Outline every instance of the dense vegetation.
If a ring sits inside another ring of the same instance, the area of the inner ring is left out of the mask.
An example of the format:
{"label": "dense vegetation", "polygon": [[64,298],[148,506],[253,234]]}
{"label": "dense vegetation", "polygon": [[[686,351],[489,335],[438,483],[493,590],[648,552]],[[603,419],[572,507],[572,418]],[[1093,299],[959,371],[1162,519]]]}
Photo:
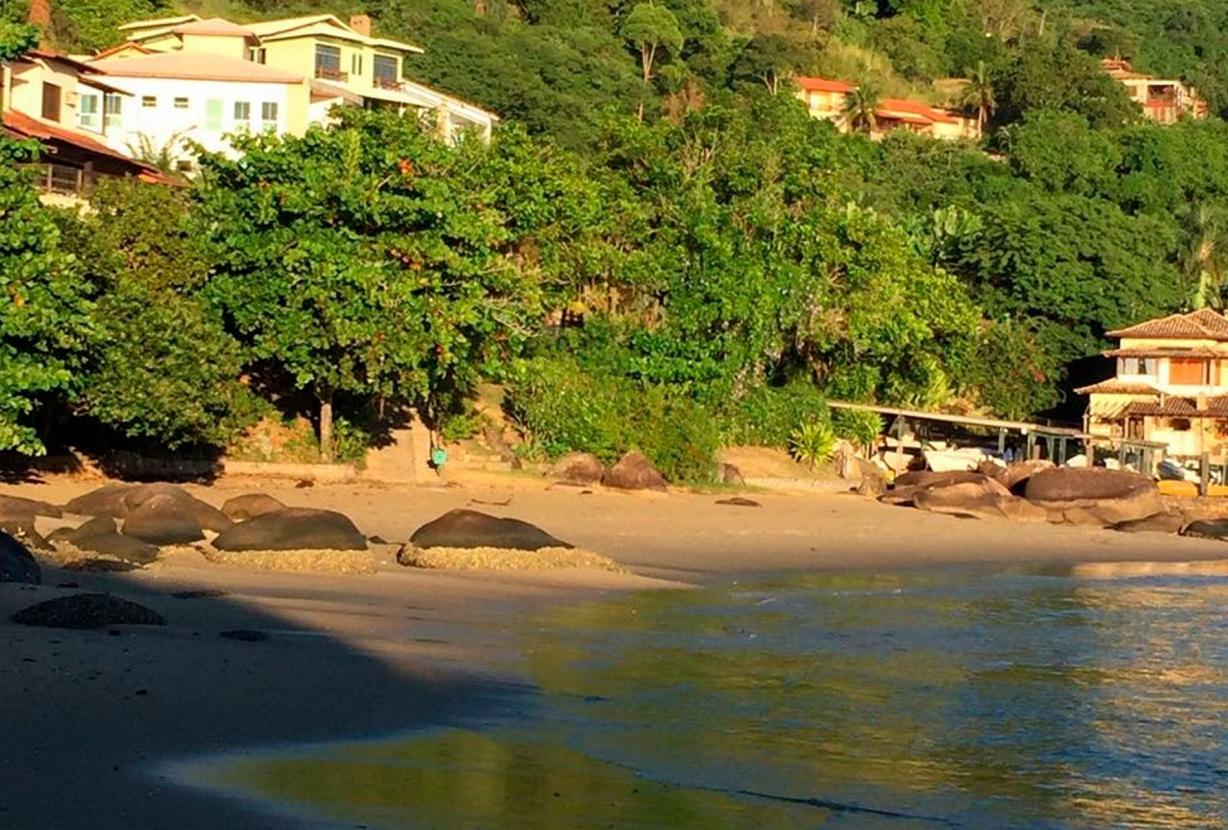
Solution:
{"label": "dense vegetation", "polygon": [[[1195,304],[1223,307],[1222,261],[1228,202],[1228,128],[1219,118],[1161,127],[1142,122],[1121,88],[1098,70],[1097,56],[1120,53],[1146,69],[1192,78],[1219,109],[1224,13],[1208,3],[915,0],[741,4],[664,0],[653,6],[554,0],[433,0],[368,6],[381,30],[427,46],[413,73],[507,115],[492,145],[442,146],[409,122],[358,111],[301,139],[244,138],[244,162],[209,156],[191,188],[103,187],[90,214],[60,215],[40,207],[10,163],[30,148],[5,143],[0,171],[0,286],[14,301],[0,313],[0,447],[31,452],[78,429],[161,446],[222,446],[271,408],[312,413],[330,455],[332,415],[369,429],[411,405],[435,423],[466,423],[467,398],[480,380],[501,381],[534,453],[587,449],[609,458],[636,445],[676,478],[704,477],[720,443],[786,444],[826,395],[1023,416],[1044,412],[1064,399],[1068,366],[1103,349],[1106,330]],[[963,106],[989,123],[985,146],[939,143],[901,133],[877,144],[806,117],[787,80],[797,70],[854,78],[875,94],[906,93]],[[53,7],[54,35],[74,47],[106,44],[116,22],[166,10],[144,0],[65,0]],[[249,5],[199,10],[243,17],[311,10]],[[866,427],[837,425],[851,438]]]}

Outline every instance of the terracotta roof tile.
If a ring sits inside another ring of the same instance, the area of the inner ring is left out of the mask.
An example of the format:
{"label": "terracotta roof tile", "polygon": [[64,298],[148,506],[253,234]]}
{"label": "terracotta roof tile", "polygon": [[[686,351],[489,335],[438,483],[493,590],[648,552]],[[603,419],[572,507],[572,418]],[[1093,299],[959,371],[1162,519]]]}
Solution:
{"label": "terracotta roof tile", "polygon": [[207,19],[192,21],[174,27],[171,32],[181,35],[188,34],[218,36],[255,37],[255,33],[249,28],[231,22],[219,17],[215,17]]}
{"label": "terracotta roof tile", "polygon": [[212,54],[189,53],[176,51],[126,58],[115,58],[92,62],[92,66],[109,75],[120,77],[141,77],[262,83],[299,83],[304,80],[302,76],[282,71],[254,62]]}
{"label": "terracotta roof tile", "polygon": [[804,91],[849,93],[857,87],[851,84],[842,81],[808,76],[798,76],[793,79]]}
{"label": "terracotta roof tile", "polygon": [[915,102],[902,99],[882,99],[878,106],[878,113],[881,118],[884,114],[889,117],[895,113],[921,118],[932,122],[949,123],[959,123],[959,119],[949,113],[919,102]]}
{"label": "terracotta roof tile", "polygon": [[1094,384],[1074,389],[1077,394],[1107,394],[1138,395],[1157,394],[1156,388],[1147,384],[1126,382],[1113,378]]}
{"label": "terracotta roof tile", "polygon": [[1228,318],[1207,308],[1186,314],[1173,314],[1165,317],[1147,321],[1125,329],[1109,332],[1108,336],[1116,338],[1173,338],[1206,339],[1228,342]]}

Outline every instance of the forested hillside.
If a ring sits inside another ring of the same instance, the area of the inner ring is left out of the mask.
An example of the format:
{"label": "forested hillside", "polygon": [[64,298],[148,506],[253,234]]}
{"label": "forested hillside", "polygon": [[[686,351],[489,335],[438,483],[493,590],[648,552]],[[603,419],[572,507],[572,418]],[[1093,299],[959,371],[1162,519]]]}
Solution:
{"label": "forested hillside", "polygon": [[[206,177],[181,194],[103,192],[94,216],[48,220],[26,194],[10,196],[23,212],[8,232],[46,260],[48,319],[94,319],[76,344],[41,338],[47,371],[27,389],[0,390],[0,445],[38,447],[54,426],[75,418],[128,440],[174,445],[224,445],[267,406],[316,413],[335,402],[340,430],[327,444],[361,446],[387,412],[416,404],[453,435],[474,426],[466,398],[482,379],[507,386],[509,414],[526,428],[528,454],[588,448],[608,457],[636,445],[677,478],[703,477],[720,442],[786,443],[816,411],[822,395],[1027,416],[1072,403],[1070,371],[1105,348],[1105,331],[1177,309],[1225,305],[1224,256],[1228,249],[1228,125],[1217,116],[1225,97],[1223,9],[1208,2],[947,0],[757,2],[677,0],[612,5],[576,0],[380,0],[326,10],[372,13],[379,31],[424,45],[410,74],[499,111],[506,119],[492,146],[441,147],[409,126],[354,112],[335,130],[249,144],[249,164],[205,159]],[[984,143],[944,143],[899,132],[878,143],[809,118],[787,82],[796,71],[853,79],[871,94],[907,94],[985,114],[990,122]],[[319,5],[157,4],[143,0],[57,0],[51,35],[67,50],[114,42],[117,22],[183,9],[241,19],[324,9]],[[1165,127],[1151,124],[1097,63],[1102,54],[1132,58],[1139,69],[1188,77],[1212,100],[1214,117]],[[152,348],[176,371],[156,382],[134,368]],[[25,336],[0,317],[0,340]],[[85,249],[88,269],[64,254]]]}

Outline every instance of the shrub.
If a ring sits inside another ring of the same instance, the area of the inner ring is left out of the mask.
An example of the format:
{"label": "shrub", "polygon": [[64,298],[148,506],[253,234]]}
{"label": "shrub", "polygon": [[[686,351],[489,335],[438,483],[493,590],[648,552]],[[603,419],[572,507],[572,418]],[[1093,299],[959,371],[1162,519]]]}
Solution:
{"label": "shrub", "polygon": [[859,448],[865,449],[873,445],[881,433],[883,425],[881,417],[877,413],[857,410],[839,410],[831,417],[835,433],[839,437],[849,441]]}
{"label": "shrub", "polygon": [[720,436],[716,420],[708,410],[688,397],[668,387],[647,387],[643,393],[643,405],[633,410],[631,421],[634,431],[630,448],[639,448],[669,481],[707,482],[713,479],[715,472],[715,454],[720,444]]}
{"label": "shrub", "polygon": [[800,462],[814,469],[831,455],[835,445],[836,436],[831,424],[824,420],[814,420],[805,423],[793,432],[789,442],[791,454]]}
{"label": "shrub", "polygon": [[823,394],[810,382],[797,382],[781,387],[759,386],[737,399],[729,402],[722,408],[721,439],[727,445],[743,444],[784,448],[788,446],[793,433],[810,420],[827,417],[827,409]]}

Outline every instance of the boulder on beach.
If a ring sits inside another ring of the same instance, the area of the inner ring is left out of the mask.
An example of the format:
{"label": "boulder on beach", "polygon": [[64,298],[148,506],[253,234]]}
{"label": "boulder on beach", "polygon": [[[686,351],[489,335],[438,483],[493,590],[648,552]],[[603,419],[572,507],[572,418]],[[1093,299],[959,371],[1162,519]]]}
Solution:
{"label": "boulder on beach", "polygon": [[221,512],[233,522],[243,522],[260,515],[282,509],[285,505],[273,497],[260,493],[251,493],[229,498],[221,507]]}
{"label": "boulder on beach", "polygon": [[49,544],[36,529],[34,515],[6,515],[0,512],[0,531],[7,533],[20,541],[28,548],[35,550],[49,550]]}
{"label": "boulder on beach", "polygon": [[501,518],[468,509],[455,509],[420,527],[410,537],[409,546],[420,549],[439,548],[487,548],[534,551],[544,548],[573,548],[571,544],[558,539],[534,525],[514,518]]}
{"label": "boulder on beach", "polygon": [[1028,479],[1024,492],[1027,499],[1049,511],[1052,521],[1059,516],[1065,523],[1105,527],[1146,518],[1165,511],[1164,503],[1155,484],[1149,478],[1134,472],[1101,468],[1079,468],[1057,467],[1038,471]]}
{"label": "boulder on beach", "polygon": [[854,466],[856,467],[859,483],[854,490],[858,495],[874,498],[878,498],[884,495],[889,488],[885,474],[878,467],[868,460],[858,457],[853,457]]}
{"label": "boulder on beach", "polygon": [[75,629],[90,629],[118,625],[165,625],[166,621],[160,614],[136,603],[105,593],[84,593],[52,599],[23,609],[12,616],[14,622],[29,626]]}
{"label": "boulder on beach", "polygon": [[213,541],[213,546],[219,550],[229,551],[345,550],[367,550],[367,541],[347,516],[335,511],[305,508],[282,508],[277,510],[261,514],[221,532]]}
{"label": "boulder on beach", "polygon": [[123,535],[117,532],[114,519],[106,516],[97,516],[76,528],[61,528],[50,535],[49,540],[53,542],[63,541],[83,552],[107,555],[131,564],[146,564],[155,560],[158,554],[158,548],[154,545],[132,536]]}
{"label": "boulder on beach", "polygon": [[1228,519],[1195,520],[1180,530],[1181,535],[1193,537],[1224,540],[1228,540]]}
{"label": "boulder on beach", "polygon": [[914,504],[916,508],[930,512],[981,517],[1008,518],[1025,521],[1048,521],[1048,513],[1045,509],[1008,493],[992,479],[983,479],[918,489],[914,496]]}
{"label": "boulder on beach", "polygon": [[[233,523],[222,511],[197,498],[179,485],[160,483],[139,485],[124,495],[122,502],[124,510],[121,518],[126,516],[152,499],[172,500],[175,504],[177,512],[184,517],[193,521],[202,528],[216,532],[220,532],[230,527]],[[168,508],[162,507],[163,512]]]}
{"label": "boulder on beach", "polygon": [[88,516],[107,516],[117,518],[124,516],[127,509],[124,504],[124,497],[131,491],[135,489],[137,485],[118,483],[110,483],[75,498],[63,505],[63,512]]}
{"label": "boulder on beach", "polygon": [[590,485],[600,482],[605,472],[605,468],[601,461],[592,453],[574,452],[563,456],[551,467],[550,476],[555,479],[566,483],[580,485]]}
{"label": "boulder on beach", "polygon": [[1016,495],[1023,495],[1028,480],[1036,473],[1042,470],[1051,469],[1055,466],[1052,461],[1041,459],[1031,459],[1012,463],[1006,466],[1001,466],[992,462],[986,462],[982,464],[979,470],[997,481]]}
{"label": "boulder on beach", "polygon": [[1113,530],[1132,533],[1145,532],[1152,532],[1170,534],[1178,534],[1186,524],[1184,517],[1178,513],[1161,512],[1149,517],[1119,523],[1112,526]]}
{"label": "boulder on beach", "polygon": [[13,582],[37,585],[41,583],[41,568],[28,549],[22,542],[5,532],[0,531],[0,582]]}
{"label": "boulder on beach", "polygon": [[914,471],[897,476],[893,488],[880,497],[881,502],[903,506],[914,505],[917,496],[929,490],[944,488],[964,484],[974,485],[978,491],[1004,497],[1009,496],[1010,492],[998,482],[982,473],[973,471],[952,471],[946,472]]}
{"label": "boulder on beach", "polygon": [[14,517],[19,516],[43,516],[57,518],[62,517],[62,508],[47,502],[15,496],[0,494],[0,516]]}
{"label": "boulder on beach", "polygon": [[639,452],[632,451],[627,453],[602,476],[601,483],[605,486],[619,489],[634,490],[648,489],[662,491],[667,490],[667,483],[665,479],[648,458]]}
{"label": "boulder on beach", "polygon": [[166,494],[157,494],[143,501],[129,512],[123,521],[122,534],[155,545],[186,544],[204,539],[203,528],[197,520],[188,514],[183,501]]}

